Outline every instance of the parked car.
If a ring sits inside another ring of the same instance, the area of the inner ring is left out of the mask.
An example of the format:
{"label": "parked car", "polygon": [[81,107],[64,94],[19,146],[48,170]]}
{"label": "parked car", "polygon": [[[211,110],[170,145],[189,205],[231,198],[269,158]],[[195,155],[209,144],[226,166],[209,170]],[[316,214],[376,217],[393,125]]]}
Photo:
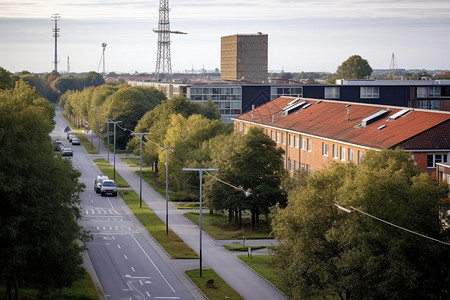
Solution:
{"label": "parked car", "polygon": [[73,156],[73,150],[70,148],[64,148],[60,151],[62,152],[62,156]]}
{"label": "parked car", "polygon": [[68,137],[70,138],[68,138],[70,143],[72,143],[72,139],[77,137],[76,136],[76,135],[73,134]]}
{"label": "parked car", "polygon": [[70,127],[68,126],[66,126],[64,130],[65,134],[66,133],[69,131],[71,131]]}
{"label": "parked car", "polygon": [[56,140],[52,141],[52,142],[54,146],[54,150],[57,151],[61,151],[62,148],[64,148],[64,143],[63,145],[62,141],[58,140]]}
{"label": "parked car", "polygon": [[94,191],[95,189],[96,193],[100,193],[101,189],[101,185],[103,181],[103,180],[107,180],[109,179],[108,176],[102,174],[98,174],[94,182]]}
{"label": "parked car", "polygon": [[68,131],[67,134],[67,138],[68,140],[70,135],[74,135],[76,134],[72,131]]}
{"label": "parked car", "polygon": [[80,145],[81,143],[79,138],[73,137],[71,141],[72,145]]}
{"label": "parked car", "polygon": [[100,192],[101,196],[106,196],[110,195],[115,197],[116,195],[117,197],[117,189],[114,181],[109,179],[107,180],[103,180],[101,186]]}

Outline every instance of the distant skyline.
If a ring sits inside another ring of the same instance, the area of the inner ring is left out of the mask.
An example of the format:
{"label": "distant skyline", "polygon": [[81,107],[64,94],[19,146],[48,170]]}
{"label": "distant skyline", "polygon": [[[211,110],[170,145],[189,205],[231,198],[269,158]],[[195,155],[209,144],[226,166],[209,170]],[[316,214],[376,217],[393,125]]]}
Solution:
{"label": "distant skyline", "polygon": [[[171,35],[172,69],[174,73],[194,69],[213,70],[220,67],[220,37],[228,35],[265,33],[269,39],[269,71],[299,72],[303,71],[334,72],[341,63],[352,55],[359,55],[368,61],[372,69],[388,69],[394,52],[398,69],[450,69],[450,1],[446,0],[372,0],[249,0],[245,1],[229,0],[189,1],[171,0],[170,5],[171,30],[187,31],[187,35]],[[155,72],[157,45],[157,34],[151,30],[158,28],[159,0],[80,0],[70,3],[54,0],[0,0],[0,66],[10,71],[51,72],[54,67],[54,46],[52,14],[59,13],[61,18],[58,24],[60,35],[58,39],[58,70],[61,74],[67,71],[67,57],[70,61],[70,72],[103,71],[101,60],[103,42],[107,43],[105,55],[107,72]]]}

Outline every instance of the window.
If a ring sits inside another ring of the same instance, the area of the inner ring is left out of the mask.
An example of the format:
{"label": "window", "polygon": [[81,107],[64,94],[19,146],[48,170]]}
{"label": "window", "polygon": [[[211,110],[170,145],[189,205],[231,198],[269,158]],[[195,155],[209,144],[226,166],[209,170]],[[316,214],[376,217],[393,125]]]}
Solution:
{"label": "window", "polygon": [[447,158],[447,154],[428,154],[427,157],[427,168],[434,168],[436,167],[436,163],[444,163],[448,162]]}
{"label": "window", "polygon": [[371,87],[360,87],[360,98],[363,99],[371,98],[371,99],[375,98],[379,98],[379,87],[375,87],[369,86]]}
{"label": "window", "polygon": [[293,147],[293,136],[290,134],[288,134],[289,140],[289,146],[292,147]]}
{"label": "window", "polygon": [[339,157],[338,146],[333,144],[333,157],[334,159],[338,159]]}
{"label": "window", "polygon": [[312,151],[312,140],[311,139],[307,139],[307,151],[310,152]]}
{"label": "window", "polygon": [[298,135],[294,136],[294,147],[296,148],[300,147],[297,145],[299,144],[298,141],[298,136],[296,136]]}
{"label": "window", "polygon": [[358,151],[358,164],[361,164],[364,156],[364,152],[359,150]]}
{"label": "window", "polygon": [[345,161],[345,150],[346,148],[342,146],[340,146],[340,159],[341,161]]}
{"label": "window", "polygon": [[290,158],[288,160],[288,169],[289,171],[292,170],[292,162]]}
{"label": "window", "polygon": [[276,133],[276,143],[279,143],[280,142],[280,138],[279,140],[280,136],[278,135],[280,135],[278,131]]}
{"label": "window", "polygon": [[324,156],[328,156],[328,143],[322,143],[322,155]]}
{"label": "window", "polygon": [[437,86],[433,86],[431,87],[417,87],[417,97],[420,98],[425,98],[440,97],[441,95],[441,87]]}
{"label": "window", "polygon": [[354,162],[354,150],[352,148],[348,148],[348,161],[350,162]]}
{"label": "window", "polygon": [[301,137],[301,148],[302,150],[306,150],[306,138]]}
{"label": "window", "polygon": [[324,98],[327,99],[339,99],[340,97],[340,87],[325,87],[324,92]]}
{"label": "window", "polygon": [[282,138],[282,144],[285,145],[286,143],[286,136],[284,132],[281,134]]}

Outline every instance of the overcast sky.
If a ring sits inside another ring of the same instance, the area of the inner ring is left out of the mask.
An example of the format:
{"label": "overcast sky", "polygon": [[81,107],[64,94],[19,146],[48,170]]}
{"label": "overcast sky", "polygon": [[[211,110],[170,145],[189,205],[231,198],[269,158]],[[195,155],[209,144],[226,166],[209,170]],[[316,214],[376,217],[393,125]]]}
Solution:
{"label": "overcast sky", "polygon": [[[413,69],[450,69],[450,0],[280,0],[192,0],[188,1],[170,0],[170,29],[189,33],[185,35],[171,35],[172,72],[204,68],[209,71],[220,67],[220,38],[227,35],[265,33],[269,38],[269,71],[318,71],[335,72],[337,67],[351,55],[358,54],[367,60],[373,69],[388,69],[394,52],[398,68]],[[0,0],[0,66],[12,72],[27,70],[31,72],[48,72],[53,70],[54,46],[52,14],[59,13],[61,18],[58,24],[60,35],[58,42],[58,71],[67,72],[67,61],[69,56],[71,72],[101,71],[102,42],[106,42],[106,72],[154,72],[156,63],[157,35],[151,31],[158,26],[159,0]]]}

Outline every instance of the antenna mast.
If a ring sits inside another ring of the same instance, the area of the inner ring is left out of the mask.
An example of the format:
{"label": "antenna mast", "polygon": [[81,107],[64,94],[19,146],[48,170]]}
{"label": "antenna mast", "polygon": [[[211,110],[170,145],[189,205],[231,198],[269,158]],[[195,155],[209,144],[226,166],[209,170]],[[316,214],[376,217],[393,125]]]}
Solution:
{"label": "antenna mast", "polygon": [[391,61],[390,64],[389,68],[391,71],[391,73],[394,79],[395,74],[399,75],[398,68],[395,58],[394,53],[392,53]]}
{"label": "antenna mast", "polygon": [[57,26],[57,22],[58,22],[60,18],[59,13],[55,13],[57,14],[52,14],[51,20],[55,22],[55,26],[53,30],[53,37],[55,38],[55,42],[54,59],[54,71],[58,72],[57,71],[57,66],[58,62],[57,55],[57,38],[59,37],[59,33],[60,29]]}
{"label": "antenna mast", "polygon": [[160,75],[164,74],[165,81],[171,82],[172,80],[171,54],[170,49],[170,33],[179,34],[187,34],[179,31],[170,31],[169,8],[169,0],[160,0],[159,7],[159,18],[158,29],[154,29],[153,31],[158,34],[158,40],[157,59],[155,73],[155,77],[156,81],[159,81]]}

